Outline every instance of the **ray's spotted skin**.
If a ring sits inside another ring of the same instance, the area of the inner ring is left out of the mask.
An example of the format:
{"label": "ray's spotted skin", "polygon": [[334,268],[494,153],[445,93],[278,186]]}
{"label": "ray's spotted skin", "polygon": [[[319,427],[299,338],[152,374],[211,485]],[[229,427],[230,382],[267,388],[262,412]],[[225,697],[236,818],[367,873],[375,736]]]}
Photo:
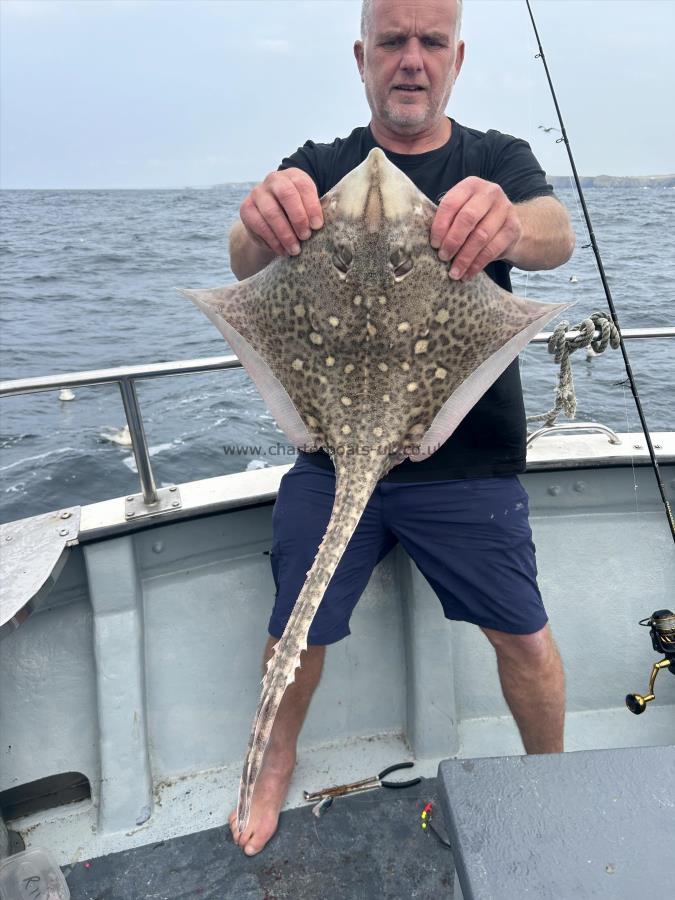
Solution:
{"label": "ray's spotted skin", "polygon": [[520,299],[503,290],[482,273],[467,283],[452,280],[428,239],[436,208],[378,148],[321,199],[325,225],[304,242],[299,256],[275,258],[264,270],[240,283],[220,289],[185,291],[224,335],[255,382],[272,414],[291,442],[303,450],[327,449],[336,467],[336,494],[330,522],[285,630],[268,664],[243,770],[237,812],[238,831],[246,828],[253,791],[281,698],[294,677],[313,617],[378,480],[404,459],[422,460],[444,443],[470,409],[536,333],[566,306]]}

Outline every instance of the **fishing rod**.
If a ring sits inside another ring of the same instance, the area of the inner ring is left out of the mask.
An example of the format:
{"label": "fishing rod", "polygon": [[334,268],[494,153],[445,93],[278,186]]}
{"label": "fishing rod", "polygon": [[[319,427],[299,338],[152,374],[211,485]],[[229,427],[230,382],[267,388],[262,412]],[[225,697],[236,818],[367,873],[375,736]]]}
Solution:
{"label": "fishing rod", "polygon": [[530,0],[525,0],[538,46],[538,52],[535,57],[542,60],[560,126],[562,136],[559,140],[563,142],[566,148],[594,254],[611,316],[619,336],[619,344],[631,389],[646,442],[660,493],[665,509],[672,537],[675,543],[675,522],[672,509],[664,488],[658,463],[640,399],[637,387],[619,323],[616,311],[592,225],[564,123],[530,3]]}

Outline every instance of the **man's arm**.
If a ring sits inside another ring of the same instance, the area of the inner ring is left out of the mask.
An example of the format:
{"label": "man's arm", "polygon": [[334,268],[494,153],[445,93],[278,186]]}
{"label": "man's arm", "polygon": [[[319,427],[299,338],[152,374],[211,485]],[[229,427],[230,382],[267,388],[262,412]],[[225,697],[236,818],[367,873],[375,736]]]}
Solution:
{"label": "man's arm", "polygon": [[240,281],[255,274],[263,269],[277,255],[266,246],[262,246],[252,238],[240,218],[231,229],[229,239],[230,268],[235,276]]}
{"label": "man's arm", "polygon": [[442,199],[432,225],[430,239],[443,261],[453,260],[450,270],[451,278],[469,280],[494,260],[504,259],[523,269],[532,270],[553,268],[569,260],[575,245],[575,238],[565,207],[553,197],[540,197],[513,205],[499,185],[472,176],[455,185]]}
{"label": "man's arm", "polygon": [[571,256],[575,246],[575,237],[566,208],[555,197],[543,196],[515,205],[514,210],[520,220],[521,236],[512,248],[504,255],[504,259],[521,269],[530,271],[537,270],[552,269],[566,262]]}
{"label": "man's arm", "polygon": [[255,274],[263,268],[276,256],[293,256],[300,252],[300,241],[309,238],[312,230],[316,230],[323,226],[323,214],[316,187],[309,175],[297,168],[290,168],[285,170],[272,172],[245,198],[240,207],[240,219],[233,227],[230,233],[230,263],[232,271],[239,280]]}

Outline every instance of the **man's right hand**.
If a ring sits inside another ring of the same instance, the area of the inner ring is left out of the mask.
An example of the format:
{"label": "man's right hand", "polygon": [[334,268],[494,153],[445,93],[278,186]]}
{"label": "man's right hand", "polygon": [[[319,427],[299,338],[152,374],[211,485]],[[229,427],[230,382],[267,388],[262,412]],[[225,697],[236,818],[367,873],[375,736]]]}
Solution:
{"label": "man's right hand", "polygon": [[240,206],[240,217],[249,238],[259,246],[277,255],[297,255],[300,251],[299,241],[309,239],[312,230],[317,230],[323,226],[323,216],[316,186],[308,174],[296,167],[270,173],[245,199]]}

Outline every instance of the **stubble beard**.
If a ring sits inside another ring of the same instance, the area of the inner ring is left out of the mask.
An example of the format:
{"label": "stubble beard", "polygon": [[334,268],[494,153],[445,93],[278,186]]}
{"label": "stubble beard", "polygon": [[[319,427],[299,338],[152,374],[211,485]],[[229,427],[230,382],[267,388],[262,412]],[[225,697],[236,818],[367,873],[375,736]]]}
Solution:
{"label": "stubble beard", "polygon": [[435,122],[443,117],[454,83],[454,79],[447,85],[439,104],[432,103],[433,98],[426,94],[424,107],[406,109],[405,104],[399,104],[396,98],[389,95],[383,104],[379,108],[373,106],[373,98],[366,85],[366,94],[371,110],[376,109],[382,121],[395,128],[404,130],[408,133],[422,131],[427,127],[431,127]]}
{"label": "stubble beard", "polygon": [[366,85],[366,96],[371,109],[383,123],[396,129],[402,129],[407,132],[411,129],[423,128],[430,117],[430,107],[426,96],[424,107],[411,107],[407,110],[404,104],[399,104],[396,98],[389,95],[383,103],[375,104],[373,95]]}
{"label": "stubble beard", "polygon": [[388,123],[397,127],[407,129],[424,126],[430,117],[430,111],[427,103],[423,109],[411,109],[407,111],[403,108],[395,108],[396,104],[387,102],[383,110],[383,117]]}

